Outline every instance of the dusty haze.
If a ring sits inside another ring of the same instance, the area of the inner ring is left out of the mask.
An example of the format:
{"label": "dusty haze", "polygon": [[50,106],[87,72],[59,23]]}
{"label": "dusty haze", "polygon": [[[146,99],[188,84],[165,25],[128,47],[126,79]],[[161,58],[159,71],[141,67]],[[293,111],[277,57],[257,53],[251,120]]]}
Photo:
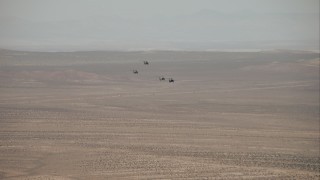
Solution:
{"label": "dusty haze", "polygon": [[319,50],[319,0],[240,0],[227,1],[211,0],[96,0],[91,1],[61,0],[52,1],[48,0],[0,0],[0,48],[39,51],[64,51],[87,50],[147,50],[151,49],[190,50],[205,50],[262,49],[288,49]]}
{"label": "dusty haze", "polygon": [[[93,0],[0,0],[0,179],[11,180],[58,180],[153,179],[320,179],[319,136],[319,0]],[[146,60],[150,61],[149,65],[143,65]],[[168,81],[174,79],[174,83]]]}

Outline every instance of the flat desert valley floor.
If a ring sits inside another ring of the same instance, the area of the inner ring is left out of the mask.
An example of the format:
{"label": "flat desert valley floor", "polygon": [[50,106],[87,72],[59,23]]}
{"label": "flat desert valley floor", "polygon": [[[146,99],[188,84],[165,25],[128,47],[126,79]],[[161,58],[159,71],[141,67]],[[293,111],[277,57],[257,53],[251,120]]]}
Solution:
{"label": "flat desert valley floor", "polygon": [[[319,138],[319,54],[307,52],[281,51],[259,52],[177,52],[164,51],[118,52],[71,52],[47,53],[0,50],[0,179],[59,179],[63,180],[110,179],[320,179]],[[159,76],[175,78],[176,82],[159,81]],[[133,74],[132,69],[137,69],[140,74]],[[143,60],[148,60],[150,65],[144,65]]]}

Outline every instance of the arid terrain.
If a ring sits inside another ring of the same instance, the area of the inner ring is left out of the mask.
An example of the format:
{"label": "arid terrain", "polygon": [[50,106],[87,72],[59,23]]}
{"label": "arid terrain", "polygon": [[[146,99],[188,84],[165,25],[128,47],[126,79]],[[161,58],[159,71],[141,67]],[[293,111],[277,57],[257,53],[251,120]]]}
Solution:
{"label": "arid terrain", "polygon": [[[160,51],[116,52],[27,52],[0,50],[0,179],[51,179],[56,180],[119,179],[320,179],[319,136],[319,54],[299,51],[241,52],[198,52]],[[174,83],[159,80],[159,76],[176,79]],[[137,69],[140,74],[133,74],[132,69]],[[146,60],[150,61],[149,66],[142,63]]]}

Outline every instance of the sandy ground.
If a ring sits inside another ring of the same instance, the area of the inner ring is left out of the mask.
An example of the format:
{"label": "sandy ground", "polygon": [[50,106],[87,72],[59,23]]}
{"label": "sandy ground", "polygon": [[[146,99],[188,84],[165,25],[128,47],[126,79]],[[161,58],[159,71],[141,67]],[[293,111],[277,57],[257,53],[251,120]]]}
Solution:
{"label": "sandy ground", "polygon": [[[58,53],[37,53],[0,50],[0,179],[59,179],[63,180],[76,179],[320,179],[319,137],[319,54],[303,52],[291,52],[287,51],[244,53],[196,52],[90,52]],[[176,83],[160,82],[157,77],[162,76],[175,78]],[[150,66],[143,65],[144,60],[149,60]],[[139,71],[138,75],[132,73],[133,68]]]}

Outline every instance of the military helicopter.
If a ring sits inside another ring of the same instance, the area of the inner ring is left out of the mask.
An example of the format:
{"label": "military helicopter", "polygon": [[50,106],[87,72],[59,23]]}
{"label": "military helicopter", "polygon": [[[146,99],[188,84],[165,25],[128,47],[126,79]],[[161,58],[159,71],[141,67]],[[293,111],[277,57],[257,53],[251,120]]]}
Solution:
{"label": "military helicopter", "polygon": [[161,76],[159,78],[160,81],[164,81],[165,79],[165,77]]}
{"label": "military helicopter", "polygon": [[144,61],[144,65],[149,65],[149,62],[148,61]]}
{"label": "military helicopter", "polygon": [[169,83],[174,83],[174,79],[173,78],[169,78]]}
{"label": "military helicopter", "polygon": [[133,70],[133,72],[134,74],[138,74],[138,71],[137,70]]}

